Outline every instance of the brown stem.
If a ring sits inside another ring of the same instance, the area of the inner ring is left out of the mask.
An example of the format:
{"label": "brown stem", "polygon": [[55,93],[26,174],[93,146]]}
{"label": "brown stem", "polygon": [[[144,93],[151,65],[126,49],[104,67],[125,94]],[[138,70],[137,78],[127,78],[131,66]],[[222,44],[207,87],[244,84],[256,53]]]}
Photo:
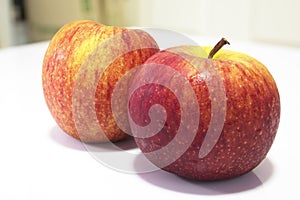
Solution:
{"label": "brown stem", "polygon": [[212,59],[215,54],[225,45],[227,44],[230,45],[230,43],[224,38],[222,38],[214,47],[210,52],[208,56],[209,59]]}

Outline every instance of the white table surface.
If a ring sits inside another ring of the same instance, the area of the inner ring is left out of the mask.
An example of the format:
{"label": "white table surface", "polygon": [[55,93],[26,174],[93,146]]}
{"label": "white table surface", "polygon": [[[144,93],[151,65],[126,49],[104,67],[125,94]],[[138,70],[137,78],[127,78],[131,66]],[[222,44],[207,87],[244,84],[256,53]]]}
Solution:
{"label": "white table surface", "polygon": [[[4,49],[0,49],[0,154],[0,199],[6,200],[15,199],[35,199],[39,200],[54,199],[145,199],[242,199],[299,199],[300,195],[298,190],[300,175],[300,133],[299,129],[300,97],[299,93],[300,89],[300,49],[288,47],[231,41],[232,45],[229,48],[247,53],[255,57],[266,65],[274,76],[280,91],[282,111],[280,126],[276,139],[265,161],[254,170],[247,175],[227,181],[206,183],[207,182],[195,182],[184,180],[174,175],[161,171],[144,174],[129,174],[116,171],[103,165],[97,161],[87,152],[82,144],[61,132],[49,112],[43,97],[41,78],[42,62],[48,43],[46,42]],[[194,37],[200,45],[214,44],[217,40],[213,38]]]}

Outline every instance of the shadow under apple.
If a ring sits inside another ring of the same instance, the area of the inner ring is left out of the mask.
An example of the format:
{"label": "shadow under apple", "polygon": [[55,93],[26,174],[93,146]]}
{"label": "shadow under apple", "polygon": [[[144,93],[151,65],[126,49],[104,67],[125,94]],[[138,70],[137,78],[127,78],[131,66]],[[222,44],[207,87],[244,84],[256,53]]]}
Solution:
{"label": "shadow under apple", "polygon": [[[273,165],[267,157],[259,166],[252,171],[244,175],[231,179],[226,180],[209,182],[189,180],[167,172],[160,170],[155,171],[147,173],[140,173],[139,177],[148,182],[158,187],[178,192],[185,193],[203,195],[218,195],[243,192],[254,189],[263,185],[272,176],[274,169]],[[139,161],[143,155],[139,154],[135,161],[135,166],[137,171],[146,166],[141,166],[146,163]]]}
{"label": "shadow under apple", "polygon": [[[140,178],[149,183],[162,188],[178,192],[202,195],[217,195],[235,193],[251,190],[261,186],[267,181],[269,180],[273,173],[274,169],[272,162],[267,158],[257,167],[252,171],[242,176],[228,180],[209,182],[205,182],[189,180],[161,170],[154,166],[148,161],[144,157],[143,153],[136,153],[132,164],[136,172]],[[110,143],[104,144],[85,144],[67,135],[58,126],[54,126],[50,132],[50,136],[53,141],[67,148],[82,151],[107,152],[116,152],[126,150],[137,149],[134,139],[129,137],[128,139],[114,144]],[[120,149],[116,149],[117,146]]]}
{"label": "shadow under apple", "polygon": [[50,132],[50,136],[52,140],[59,144],[68,148],[81,151],[100,152],[111,152],[121,150],[130,150],[135,149],[138,147],[137,146],[133,138],[134,137],[129,136],[124,140],[118,142],[112,143],[109,142],[107,143],[90,144],[84,143],[68,135],[61,130],[58,126],[54,126]]}

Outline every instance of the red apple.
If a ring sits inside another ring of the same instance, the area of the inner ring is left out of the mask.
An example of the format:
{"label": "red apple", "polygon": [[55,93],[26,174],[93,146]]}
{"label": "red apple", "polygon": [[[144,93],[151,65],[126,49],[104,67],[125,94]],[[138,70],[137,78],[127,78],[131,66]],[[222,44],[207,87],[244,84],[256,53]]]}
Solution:
{"label": "red apple", "polygon": [[111,106],[111,97],[115,86],[119,79],[129,70],[144,63],[148,58],[158,51],[158,46],[152,37],[144,31],[138,30],[129,30],[125,28],[107,26],[91,21],[76,21],[66,25],[59,30],[52,39],[45,54],[43,64],[42,77],[44,96],[49,109],[56,122],[65,133],[84,142],[91,142],[118,141],[128,136],[117,125],[113,116]]}
{"label": "red apple", "polygon": [[227,41],[223,38],[214,48],[190,46],[176,47],[161,51],[149,58],[137,72],[132,80],[129,99],[129,109],[130,123],[135,140],[138,146],[147,158],[153,163],[164,170],[187,178],[199,180],[220,180],[239,176],[252,170],[265,158],[274,140],[278,128],[280,116],[280,99],[276,84],[272,76],[265,66],[255,59],[245,54],[228,50],[219,50]]}

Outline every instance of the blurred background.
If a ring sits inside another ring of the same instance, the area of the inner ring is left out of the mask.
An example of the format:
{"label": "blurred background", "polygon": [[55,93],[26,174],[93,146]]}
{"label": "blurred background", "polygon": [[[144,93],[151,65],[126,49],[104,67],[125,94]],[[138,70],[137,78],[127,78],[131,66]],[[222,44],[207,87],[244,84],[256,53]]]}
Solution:
{"label": "blurred background", "polygon": [[232,39],[247,41],[257,41],[290,46],[300,47],[300,0],[180,0],[0,0],[0,48],[5,47],[41,41],[49,40],[58,29],[65,24],[71,21],[81,19],[91,19],[108,25],[121,26],[139,26],[169,29],[192,35],[215,36],[223,36]]}

